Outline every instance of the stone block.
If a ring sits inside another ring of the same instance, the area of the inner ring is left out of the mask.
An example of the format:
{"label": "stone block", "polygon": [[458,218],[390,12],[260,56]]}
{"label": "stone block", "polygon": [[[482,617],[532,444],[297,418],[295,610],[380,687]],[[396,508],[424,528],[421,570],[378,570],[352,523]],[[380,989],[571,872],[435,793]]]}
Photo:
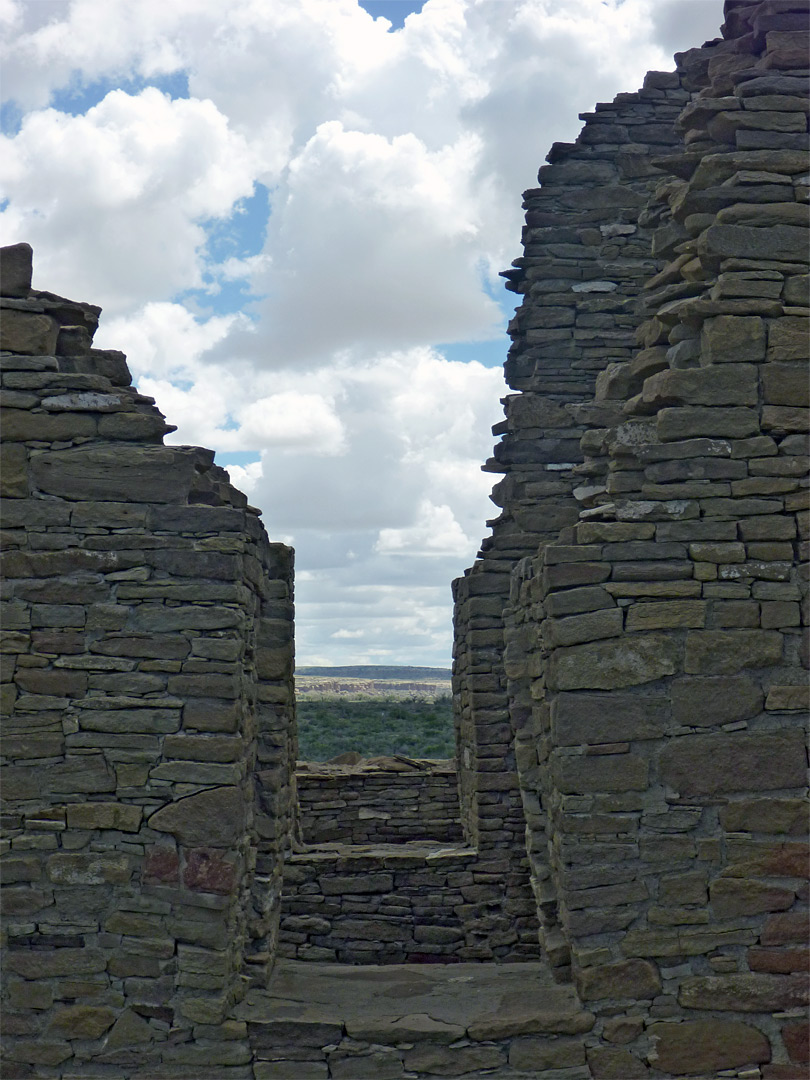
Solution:
{"label": "stone block", "polygon": [[648,764],[646,760],[631,754],[618,754],[594,757],[578,756],[564,756],[555,751],[552,757],[552,777],[557,788],[564,793],[589,793],[593,791],[614,792],[645,790],[648,783]]}
{"label": "stone block", "polygon": [[549,658],[546,677],[548,688],[558,690],[595,689],[618,689],[648,682],[677,673],[680,660],[680,644],[676,639],[663,634],[625,634],[618,638],[555,650]]}
{"label": "stone block", "polygon": [[661,780],[683,796],[714,795],[723,792],[739,792],[800,787],[805,783],[806,755],[802,733],[796,730],[777,733],[689,735],[670,742],[661,752],[659,767]]}
{"label": "stone block", "polygon": [[686,637],[684,669],[689,674],[723,675],[736,673],[746,668],[758,668],[776,665],[782,662],[783,639],[781,634],[774,630],[760,630],[740,628],[735,630],[699,631],[689,632]]}
{"label": "stone block", "polygon": [[163,503],[186,501],[193,479],[195,470],[195,456],[186,449],[158,446],[141,446],[129,448],[125,455],[116,447],[88,445],[68,450],[46,452],[38,456],[32,464],[32,479],[41,491],[68,499],[90,501],[119,501],[124,491],[132,502]]}
{"label": "stone block", "polygon": [[645,694],[623,694],[614,693],[559,693],[552,699],[551,710],[554,740],[557,745],[599,744],[626,740],[659,738],[666,734],[670,723],[670,708],[667,698]]}
{"label": "stone block", "polygon": [[656,966],[647,960],[633,959],[614,963],[598,965],[575,970],[575,983],[581,999],[587,1001],[609,998],[622,998],[645,999],[654,997],[661,992],[661,981]]}
{"label": "stone block", "polygon": [[682,627],[703,627],[705,623],[706,602],[701,600],[674,600],[658,602],[651,601],[632,604],[627,611],[626,631],[664,629],[672,629]]}
{"label": "stone block", "polygon": [[759,1064],[771,1060],[771,1050],[768,1038],[758,1028],[739,1022],[713,1018],[705,1020],[687,1020],[680,1023],[652,1023],[647,1030],[655,1048],[655,1067],[668,1073],[681,1074],[711,1073],[744,1065]]}
{"label": "stone block", "polygon": [[[416,1046],[412,1049],[405,1051],[403,1057],[405,1068],[409,1071],[441,1076],[455,1076],[480,1070],[500,1069],[506,1065],[507,1060],[505,1051],[498,1046],[475,1046],[443,1047],[432,1045]],[[355,1073],[346,1073],[346,1077],[358,1075]]]}
{"label": "stone block", "polygon": [[48,1032],[65,1038],[94,1040],[100,1038],[112,1025],[116,1018],[116,1010],[106,1006],[71,1005],[56,1010],[52,1017],[48,1026]]}
{"label": "stone block", "polygon": [[794,889],[767,885],[755,879],[743,878],[719,878],[710,885],[709,893],[712,909],[718,918],[723,919],[739,916],[748,916],[771,912],[788,910],[797,898]]}
{"label": "stone block", "polygon": [[15,443],[5,443],[2,448],[2,454],[0,458],[0,497],[7,498],[27,498],[29,493],[28,470],[28,453],[23,445]]}
{"label": "stone block", "polygon": [[[763,367],[761,375],[763,391],[763,399],[765,403],[785,406],[806,407],[810,404],[810,395],[806,368],[801,363],[770,363]],[[805,330],[805,345],[807,335]]]}
{"label": "stone block", "polygon": [[804,976],[757,973],[736,973],[730,975],[708,976],[690,976],[682,980],[678,996],[679,1004],[685,1008],[708,1009],[716,1011],[753,1012],[760,1013],[786,1010],[806,1006],[808,1002],[808,985]]}
{"label": "stone block", "polygon": [[808,686],[800,685],[794,686],[790,685],[782,686],[770,686],[766,700],[765,708],[769,711],[805,711],[808,707]]}
{"label": "stone block", "polygon": [[757,369],[753,364],[730,363],[720,366],[709,366],[697,369],[661,371],[645,380],[642,392],[642,402],[651,406],[680,405],[731,406],[757,405],[758,399]]}
{"label": "stone block", "polygon": [[514,1039],[509,1047],[508,1062],[512,1068],[533,1076],[546,1071],[563,1069],[585,1064],[585,1049],[580,1041],[557,1039],[552,1040],[528,1037]]}
{"label": "stone block", "polygon": [[623,614],[620,608],[615,607],[558,619],[548,618],[542,622],[542,635],[548,647],[566,646],[620,635],[623,628]]}
{"label": "stone block", "polygon": [[128,857],[125,853],[111,852],[107,853],[101,852],[89,854],[60,852],[49,857],[47,861],[47,874],[50,881],[59,885],[83,885],[128,884],[132,873]]}
{"label": "stone block", "polygon": [[650,1071],[642,1061],[628,1050],[601,1046],[597,1046],[587,1049],[587,1061],[590,1068],[591,1076],[596,1080],[642,1080],[650,1075]]}
{"label": "stone block", "polygon": [[806,805],[803,799],[795,798],[750,798],[728,803],[720,809],[720,823],[729,832],[758,832],[768,834],[781,834],[802,835],[806,830]]}
{"label": "stone block", "polygon": [[0,247],[0,295],[5,297],[22,298],[28,297],[31,289],[33,254],[31,246],[25,242]]}
{"label": "stone block", "polygon": [[728,676],[689,676],[673,680],[671,687],[673,718],[677,724],[685,726],[715,726],[749,719],[757,715],[763,708],[763,691],[750,677],[743,675]]}
{"label": "stone block", "polygon": [[189,846],[204,845],[218,847],[230,847],[240,843],[245,831],[245,805],[240,790],[232,785],[202,791],[169,804],[159,810],[148,819],[149,828],[174,835],[179,843]]}
{"label": "stone block", "polygon": [[142,815],[141,806],[112,802],[108,803],[93,802],[82,804],[70,804],[67,808],[67,827],[84,830],[107,829],[128,832],[138,832]]}
{"label": "stone block", "polygon": [[748,964],[751,971],[759,972],[788,974],[794,972],[806,972],[810,967],[810,948],[781,948],[753,947],[748,950]]}
{"label": "stone block", "polygon": [[2,321],[0,325],[0,350],[32,355],[54,355],[59,329],[59,324],[48,315],[9,309],[4,309]]}
{"label": "stone block", "polygon": [[5,964],[8,969],[26,979],[32,980],[92,974],[106,971],[107,956],[102,950],[94,948],[76,948],[64,947],[45,951],[29,950],[13,950],[8,953]]}
{"label": "stone block", "polygon": [[718,315],[703,322],[700,341],[701,351],[701,362],[709,364],[726,363],[740,364],[745,363],[755,364],[764,361],[766,348],[766,330],[764,321],[758,316],[749,316]]}
{"label": "stone block", "polygon": [[759,434],[760,428],[758,411],[744,407],[722,407],[696,406],[664,407],[657,413],[656,422],[657,435],[660,441],[665,442],[701,437],[742,439]]}
{"label": "stone block", "polygon": [[[808,343],[808,320],[804,317],[784,317],[771,321],[768,330],[768,343],[767,360],[773,362],[806,360]],[[792,401],[784,404],[794,404]]]}
{"label": "stone block", "polygon": [[698,237],[697,248],[699,256],[711,259],[721,259],[737,258],[751,260],[770,260],[801,263],[807,261],[807,229],[794,225],[774,225],[760,228],[755,226],[716,224],[707,229]]}

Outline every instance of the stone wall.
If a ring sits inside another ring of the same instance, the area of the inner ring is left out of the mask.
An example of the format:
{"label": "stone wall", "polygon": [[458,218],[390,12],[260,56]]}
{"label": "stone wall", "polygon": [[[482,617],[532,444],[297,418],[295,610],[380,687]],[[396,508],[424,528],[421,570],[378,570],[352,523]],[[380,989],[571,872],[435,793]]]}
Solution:
{"label": "stone wall", "polygon": [[[544,537],[529,558],[497,559],[522,503],[506,439],[500,459],[508,467],[504,514],[479,562],[458,586],[457,680],[466,753],[463,804],[468,820],[476,819],[476,705],[482,699],[473,679],[489,649],[490,676],[506,687],[545,952],[561,980],[572,978],[581,998],[597,1015],[588,1061],[594,1077],[705,1074],[729,1070],[792,1078],[806,1071],[807,934],[806,641],[808,313],[807,4],[766,1],[727,4],[723,39],[679,56],[676,76],[648,78],[647,86],[677,79],[690,98],[675,127],[683,141],[654,162],[661,172],[636,223],[652,230],[650,252],[655,258],[634,313],[626,357],[604,355],[591,398],[562,407],[583,426],[579,462],[569,446],[548,447],[554,483],[533,487],[537,521],[566,512],[572,522]],[[558,386],[542,376],[507,403],[507,415],[547,414],[551,421],[511,421],[524,461],[556,435]],[[558,290],[559,266],[519,261],[509,278],[527,292],[517,326],[528,326],[547,291]],[[575,149],[553,149],[550,160],[569,160],[587,145],[586,128]],[[499,583],[511,568],[510,599],[498,609]],[[616,284],[599,255],[592,276]],[[557,325],[573,326],[570,302],[556,314]],[[559,208],[558,226],[567,201],[565,191],[549,192]],[[548,355],[570,345],[561,329]],[[530,350],[519,338],[517,361]]]}
{"label": "stone wall", "polygon": [[[265,981],[277,935],[283,851],[288,845],[294,790],[290,765],[296,758],[292,677],[292,551],[268,540],[257,515],[205,449],[162,445],[167,427],[152,400],[133,390],[123,354],[90,347],[100,310],[31,289],[31,248],[2,248],[2,554],[3,861],[3,1076],[42,1075],[182,1075],[208,1061],[219,1040],[233,1038],[226,1017],[250,981]],[[231,1056],[250,1055],[245,1043],[231,1046]]]}
{"label": "stone wall", "polygon": [[513,341],[505,366],[506,381],[517,392],[504,398],[506,419],[492,430],[502,438],[485,470],[505,474],[492,491],[492,500],[503,508],[470,571],[455,583],[454,697],[458,738],[462,819],[468,839],[483,855],[494,851],[511,866],[504,902],[534,907],[527,860],[526,823],[531,824],[528,852],[534,884],[541,880],[547,862],[542,831],[543,812],[530,783],[519,783],[519,772],[531,769],[532,744],[520,738],[531,714],[530,701],[516,707],[514,679],[510,709],[504,615],[510,595],[510,574],[516,564],[577,520],[581,501],[589,506],[599,487],[579,445],[589,424],[604,425],[616,419],[616,405],[592,402],[597,375],[609,364],[631,360],[641,314],[636,303],[642,284],[660,269],[668,248],[662,241],[651,245],[653,219],[643,211],[661,174],[652,161],[682,146],[672,124],[690,96],[680,73],[652,72],[639,92],[622,94],[583,117],[585,125],[575,144],[555,144],[538,176],[542,187],[525,192],[524,253],[505,274],[508,288],[524,297],[509,328]]}
{"label": "stone wall", "polygon": [[[499,883],[476,867],[476,851],[457,846],[412,842],[406,844],[353,846],[319,845],[291,855],[285,864],[283,901],[279,948],[280,956],[313,962],[334,961],[351,964],[396,964],[481,958],[481,951],[498,947],[506,959],[520,936],[513,928],[496,935],[484,909],[487,902],[498,896]],[[518,950],[517,959],[526,959]]]}
{"label": "stone wall", "polygon": [[365,761],[352,766],[299,762],[296,775],[301,839],[306,845],[335,841],[357,845],[402,843],[425,840],[458,844],[462,841],[455,762],[449,761],[420,761],[385,759],[381,762]]}

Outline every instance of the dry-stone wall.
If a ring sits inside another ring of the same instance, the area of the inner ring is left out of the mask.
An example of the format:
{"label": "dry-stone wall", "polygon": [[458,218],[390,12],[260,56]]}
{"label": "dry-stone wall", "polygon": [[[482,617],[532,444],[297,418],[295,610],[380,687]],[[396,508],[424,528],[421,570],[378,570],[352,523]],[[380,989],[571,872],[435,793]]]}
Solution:
{"label": "dry-stone wall", "polygon": [[244,1064],[251,1051],[226,1016],[249,982],[265,980],[276,942],[283,852],[290,830],[295,752],[292,676],[292,551],[268,540],[256,514],[206,449],[161,445],[167,427],[152,400],[133,390],[123,354],[90,347],[100,310],[31,289],[31,248],[20,244],[0,251],[2,410],[2,679],[3,915],[3,1075],[200,1076],[213,1063]]}
{"label": "dry-stone wall", "polygon": [[460,843],[462,839],[460,823],[456,767],[454,761],[442,761],[387,758],[360,762],[356,765],[299,762],[296,776],[301,840],[308,845],[336,841],[355,845],[403,843],[428,839],[444,843]]}
{"label": "dry-stone wall", "polygon": [[[643,211],[661,174],[652,161],[682,147],[673,123],[690,97],[679,73],[651,72],[638,93],[626,93],[582,116],[586,124],[575,144],[555,144],[539,174],[542,187],[525,192],[524,253],[505,274],[507,287],[525,297],[509,327],[513,342],[504,370],[508,384],[517,392],[504,399],[506,419],[492,430],[503,436],[485,470],[506,474],[493,490],[492,499],[503,508],[473,567],[454,584],[455,608],[454,694],[458,740],[462,820],[469,840],[485,859],[490,853],[510,867],[503,894],[506,910],[516,905],[523,914],[536,907],[529,886],[529,860],[535,890],[547,872],[542,810],[530,777],[520,784],[518,773],[536,771],[528,690],[518,708],[514,684],[508,688],[509,657],[504,636],[504,611],[509,602],[510,574],[517,562],[557,536],[561,527],[577,521],[581,499],[590,504],[600,487],[579,446],[589,424],[616,423],[621,404],[592,401],[597,375],[611,363],[631,361],[639,321],[637,298],[644,282],[657,272],[676,237],[661,238],[651,247],[652,217]],[[527,861],[526,820],[531,823]]]}
{"label": "dry-stone wall", "polygon": [[[723,1074],[794,1078],[807,1070],[807,723],[808,229],[808,6],[795,0],[727,3],[723,38],[677,57],[677,73],[647,79],[686,98],[671,143],[652,163],[660,170],[634,223],[652,233],[640,305],[624,304],[626,356],[610,355],[606,341],[591,395],[561,403],[556,375],[541,374],[524,336],[507,363],[507,374],[525,359],[527,373],[520,397],[507,399],[506,439],[496,454],[508,473],[495,495],[507,505],[478,564],[458,583],[457,692],[461,708],[462,808],[470,830],[484,817],[476,795],[484,743],[476,735],[489,702],[481,676],[507,697],[544,947],[560,979],[572,978],[583,1002],[597,1014],[586,1057],[594,1078]],[[543,485],[531,486],[537,521],[563,514],[528,559],[509,547],[527,489],[515,483],[534,451],[551,451]],[[545,291],[559,290],[559,263],[528,258],[507,274],[527,294],[517,318],[518,331],[543,315]],[[568,288],[547,352],[571,349],[578,318]],[[565,414],[581,423],[581,452],[548,446]],[[528,197],[527,240],[545,190],[565,223],[566,192],[550,190],[544,185]],[[553,149],[550,159],[576,160],[589,143],[587,125],[575,148]],[[614,163],[630,129],[622,123],[605,157]],[[599,252],[591,276],[617,284]],[[507,571],[512,570],[509,603],[501,603]]]}

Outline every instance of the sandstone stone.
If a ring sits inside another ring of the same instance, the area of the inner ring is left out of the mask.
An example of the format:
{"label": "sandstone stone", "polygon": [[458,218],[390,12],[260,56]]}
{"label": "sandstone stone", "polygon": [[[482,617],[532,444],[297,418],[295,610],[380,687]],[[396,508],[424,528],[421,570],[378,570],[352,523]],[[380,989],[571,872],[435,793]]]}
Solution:
{"label": "sandstone stone", "polygon": [[659,602],[651,601],[632,604],[627,611],[626,629],[629,631],[686,627],[704,627],[706,602],[698,600],[673,600]]}
{"label": "sandstone stone", "polygon": [[394,1020],[369,1017],[362,1019],[351,1019],[346,1021],[346,1032],[351,1038],[390,1045],[395,1045],[405,1042],[430,1042],[449,1043],[465,1036],[465,1028],[457,1024],[436,1020],[424,1013],[407,1015]]}
{"label": "sandstone stone", "polygon": [[513,1039],[508,1052],[508,1063],[513,1068],[530,1074],[536,1074],[549,1070],[556,1070],[585,1064],[585,1049],[581,1042],[577,1041],[556,1039],[552,1040],[526,1037]]}
{"label": "sandstone stone", "polygon": [[0,494],[3,498],[26,499],[29,493],[28,472],[28,455],[24,446],[11,443],[7,443],[2,450],[2,470],[0,474]]}
{"label": "sandstone stone", "polygon": [[556,751],[552,759],[552,773],[555,784],[560,791],[568,793],[580,793],[594,791],[618,792],[622,791],[645,790],[648,782],[648,764],[643,758],[630,754],[619,754],[600,757],[563,757]]}
{"label": "sandstone stone", "polygon": [[680,1023],[654,1023],[647,1029],[656,1051],[655,1066],[664,1071],[677,1074],[706,1073],[769,1061],[771,1056],[770,1044],[766,1036],[755,1027],[738,1022],[715,1019],[688,1021]]}
{"label": "sandstone stone", "polygon": [[40,979],[103,972],[106,966],[106,957],[100,949],[63,947],[49,951],[21,950],[10,951],[5,961],[6,966],[12,971],[27,979]]}
{"label": "sandstone stone", "polygon": [[0,349],[30,355],[50,355],[54,353],[58,334],[58,323],[47,314],[35,314],[5,308],[0,329]]}
{"label": "sandstone stone", "polygon": [[150,816],[147,823],[152,830],[172,833],[181,844],[192,846],[201,844],[216,847],[227,847],[240,843],[245,827],[245,810],[243,801],[238,788],[228,786],[202,791],[169,804]]}
{"label": "sandstone stone", "polygon": [[752,832],[801,834],[805,826],[805,805],[802,799],[778,798],[758,798],[731,802],[720,809],[720,820],[724,828],[731,832],[748,831]]}
{"label": "sandstone stone", "polygon": [[72,1005],[60,1009],[55,1012],[49,1024],[48,1030],[56,1035],[71,1039],[98,1039],[111,1027],[116,1018],[116,1010],[106,1006]]}
{"label": "sandstone stone", "polygon": [[800,732],[794,730],[774,734],[690,735],[675,740],[664,747],[660,759],[660,773],[662,781],[683,795],[713,795],[721,792],[774,790],[802,786],[805,767],[804,745]]}
{"label": "sandstone stone", "polygon": [[659,738],[666,734],[670,721],[669,703],[665,698],[644,693],[636,694],[604,693],[558,693],[553,700],[551,710],[554,738],[556,745],[577,745],[583,743],[602,743],[626,740]]}
{"label": "sandstone stone", "polygon": [[550,688],[560,690],[593,689],[616,689],[645,683],[676,673],[679,661],[679,646],[676,640],[662,634],[649,634],[639,635],[625,634],[621,638],[558,649],[550,657],[547,669],[547,683]]}
{"label": "sandstone stone", "polygon": [[77,438],[87,438],[96,435],[96,420],[88,415],[60,414],[56,415],[38,414],[25,410],[13,408],[2,408],[0,412],[0,437],[4,441],[11,442],[71,440]]}
{"label": "sandstone stone", "polygon": [[542,623],[542,632],[544,639],[549,647],[565,646],[620,635],[623,627],[623,615],[621,609],[615,608],[595,611],[560,619],[549,618]]}
{"label": "sandstone stone", "polygon": [[50,451],[38,456],[32,464],[32,477],[38,488],[44,492],[75,500],[119,500],[124,491],[133,502],[159,503],[181,501],[186,497],[191,485],[194,472],[194,457],[181,448],[159,447],[134,447],[124,456],[117,449],[90,445],[68,450]]}
{"label": "sandstone stone", "polygon": [[659,439],[664,442],[698,437],[729,438],[745,438],[759,433],[759,417],[754,410],[742,407],[715,408],[702,406],[662,408],[657,415],[657,431]]}
{"label": "sandstone stone", "polygon": [[806,686],[798,685],[796,686],[771,686],[767,695],[765,707],[770,711],[802,711],[808,708],[808,690]]}
{"label": "sandstone stone", "polygon": [[661,992],[661,981],[655,965],[647,961],[636,959],[578,969],[575,978],[577,990],[582,1000],[587,1001],[608,998],[651,998]]}
{"label": "sandstone stone", "polygon": [[713,726],[749,719],[758,714],[763,708],[763,693],[753,680],[743,675],[733,676],[699,676],[676,679],[671,685],[673,718],[678,724],[688,726]]}
{"label": "sandstone stone", "polygon": [[456,1076],[476,1070],[500,1068],[506,1064],[506,1053],[498,1046],[465,1046],[449,1048],[428,1045],[424,1046],[417,1046],[410,1050],[406,1050],[403,1057],[406,1070],[442,1076]]}
{"label": "sandstone stone", "polygon": [[762,412],[762,429],[776,433],[806,432],[810,427],[806,408],[770,405],[764,405]]}
{"label": "sandstone stone", "polygon": [[781,663],[783,647],[782,635],[772,630],[737,629],[732,631],[695,631],[687,634],[685,649],[684,668],[687,673],[702,674],[734,674],[747,667],[754,668],[772,666]]}
{"label": "sandstone stone", "polygon": [[649,1069],[639,1058],[627,1050],[615,1048],[597,1046],[587,1049],[587,1059],[593,1080],[642,1080],[650,1075]]}
{"label": "sandstone stone", "polygon": [[754,879],[736,879],[718,878],[710,887],[709,891],[712,909],[719,918],[756,915],[765,912],[781,911],[790,908],[795,900],[795,891],[791,889],[769,886]]}
{"label": "sandstone stone", "polygon": [[742,258],[761,260],[776,260],[801,263],[806,261],[807,237],[806,229],[793,225],[777,225],[761,228],[743,225],[732,225],[714,224],[704,231],[698,239],[698,252],[701,256],[721,259]]}
{"label": "sandstone stone", "polygon": [[810,403],[810,395],[806,373],[799,364],[771,363],[764,366],[761,375],[765,402],[770,404],[807,407]]}
{"label": "sandstone stone", "polygon": [[128,855],[121,853],[99,853],[94,854],[74,853],[60,853],[52,855],[47,861],[47,877],[56,884],[71,885],[127,884],[131,875]]}
{"label": "sandstone stone", "polygon": [[654,406],[689,404],[696,405],[754,405],[758,402],[757,371],[755,365],[736,362],[715,366],[678,371],[670,370],[662,371],[650,377],[645,381],[642,393],[642,402]]}
{"label": "sandstone stone", "polygon": [[28,243],[19,243],[0,248],[0,296],[26,298],[31,289],[33,250]]}
{"label": "sandstone stone", "polygon": [[808,990],[805,979],[792,975],[774,975],[758,973],[740,973],[720,976],[690,976],[682,981],[678,997],[679,1003],[686,1008],[710,1009],[718,1011],[765,1012],[789,1009],[806,1005],[808,1000]]}

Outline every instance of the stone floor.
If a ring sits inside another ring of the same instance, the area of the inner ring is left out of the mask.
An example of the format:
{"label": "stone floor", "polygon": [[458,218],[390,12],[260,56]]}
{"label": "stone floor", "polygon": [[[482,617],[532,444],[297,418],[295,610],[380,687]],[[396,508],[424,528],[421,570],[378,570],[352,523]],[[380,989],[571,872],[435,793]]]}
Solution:
{"label": "stone floor", "polygon": [[353,1080],[443,1076],[516,1078],[541,1077],[545,1080],[585,1080],[589,1078],[582,1037],[593,1025],[593,1015],[581,1009],[572,987],[556,985],[543,963],[358,966],[306,963],[279,961],[268,990],[251,990],[239,1010],[240,1018],[248,1021],[256,1080]]}

